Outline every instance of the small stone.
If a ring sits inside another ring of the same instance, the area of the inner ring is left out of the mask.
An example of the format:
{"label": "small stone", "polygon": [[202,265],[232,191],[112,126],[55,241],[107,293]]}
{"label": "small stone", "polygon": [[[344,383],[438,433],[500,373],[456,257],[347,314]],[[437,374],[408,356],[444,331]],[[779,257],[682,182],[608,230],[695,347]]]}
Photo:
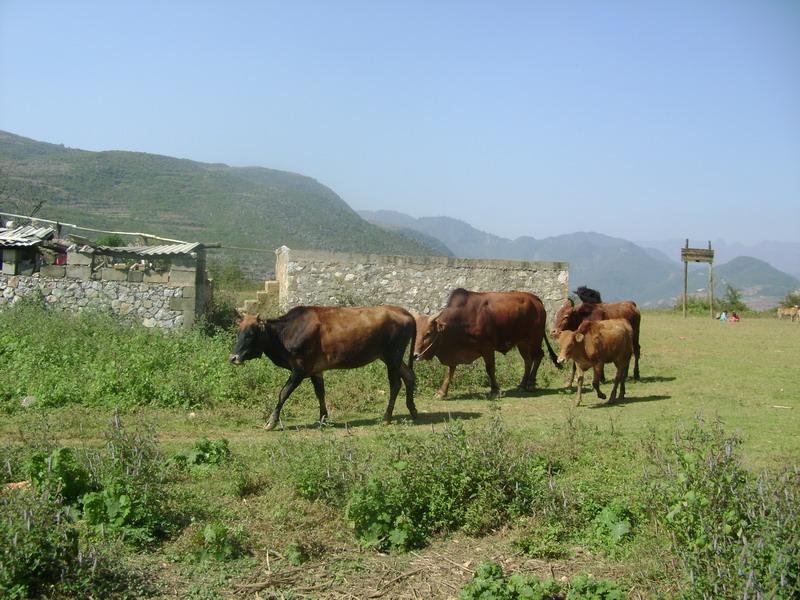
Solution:
{"label": "small stone", "polygon": [[23,408],[28,408],[34,405],[37,401],[37,397],[33,395],[27,395],[22,399],[20,403]]}

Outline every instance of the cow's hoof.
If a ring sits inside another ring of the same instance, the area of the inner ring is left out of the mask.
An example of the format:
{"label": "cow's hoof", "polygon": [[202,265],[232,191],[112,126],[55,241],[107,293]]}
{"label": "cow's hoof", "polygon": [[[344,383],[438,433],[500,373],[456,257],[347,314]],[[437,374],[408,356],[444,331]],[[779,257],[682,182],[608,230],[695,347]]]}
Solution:
{"label": "cow's hoof", "polygon": [[388,426],[392,424],[392,422],[391,418],[384,418],[381,424],[384,426]]}
{"label": "cow's hoof", "polygon": [[598,392],[597,395],[599,399],[601,399],[605,400],[607,397],[604,393],[600,392]]}
{"label": "cow's hoof", "polygon": [[271,431],[272,430],[276,427],[277,423],[274,421],[270,420],[264,425],[264,429],[267,431]]}
{"label": "cow's hoof", "polygon": [[415,411],[410,411],[410,413],[409,414],[412,420],[416,420],[418,417],[418,411],[414,410]]}
{"label": "cow's hoof", "polygon": [[434,398],[439,399],[443,399],[446,397],[446,393],[441,391],[442,390],[437,390],[434,395]]}

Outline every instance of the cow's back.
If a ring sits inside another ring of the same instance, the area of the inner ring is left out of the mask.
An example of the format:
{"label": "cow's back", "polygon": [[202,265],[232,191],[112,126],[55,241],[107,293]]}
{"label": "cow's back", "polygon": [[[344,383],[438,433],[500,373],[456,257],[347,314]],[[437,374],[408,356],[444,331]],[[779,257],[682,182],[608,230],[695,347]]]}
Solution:
{"label": "cow's back", "polygon": [[543,328],[545,316],[544,306],[540,299],[534,295],[526,292],[513,291],[511,292],[470,292],[460,295],[454,304],[446,309],[448,323],[462,327],[469,339],[510,347],[529,336],[539,325]]}
{"label": "cow's back", "polygon": [[586,338],[585,346],[587,357],[593,363],[603,362],[601,363],[615,362],[621,360],[629,360],[633,352],[633,330],[628,319],[610,319],[595,321],[584,321],[576,331],[582,333]]}
{"label": "cow's back", "polygon": [[355,368],[369,363],[391,351],[399,344],[413,343],[413,336],[416,328],[413,316],[400,307],[386,305],[373,307],[335,307],[309,306],[292,309],[303,311],[284,332],[283,337],[287,349],[304,362],[304,368],[310,372],[321,372],[328,369]]}

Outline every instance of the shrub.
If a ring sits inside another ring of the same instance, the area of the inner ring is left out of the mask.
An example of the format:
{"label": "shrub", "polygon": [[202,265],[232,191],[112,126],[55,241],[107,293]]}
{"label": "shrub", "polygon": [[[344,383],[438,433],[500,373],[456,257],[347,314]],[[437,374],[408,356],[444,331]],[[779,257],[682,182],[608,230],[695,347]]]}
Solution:
{"label": "shrub", "polygon": [[353,491],[347,507],[347,517],[363,545],[380,549],[396,548],[402,550],[423,546],[430,535],[461,529],[471,534],[480,534],[495,528],[514,516],[530,513],[533,507],[546,492],[546,461],[511,444],[498,418],[470,437],[459,423],[449,424],[442,433],[423,439],[395,436],[392,440],[394,458],[391,463],[377,470]]}
{"label": "shrub", "polygon": [[471,581],[459,593],[458,600],[563,600],[622,600],[626,597],[616,583],[606,580],[597,580],[585,574],[578,574],[568,583],[565,589],[558,583],[551,579],[543,581],[535,575],[526,575],[515,574],[506,578],[500,565],[490,560],[478,566]]}
{"label": "shrub", "polygon": [[80,539],[75,522],[77,511],[62,502],[61,497],[45,487],[10,491],[0,493],[0,598],[26,598],[41,597],[64,598],[86,597],[89,589],[95,598],[123,596],[130,576],[119,566],[119,561],[97,547],[83,543]]}
{"label": "shrub", "polygon": [[719,424],[709,429],[697,424],[691,430],[677,436],[665,457],[652,445],[651,452],[660,472],[651,485],[654,516],[666,529],[671,537],[673,549],[687,575],[688,585],[687,595],[691,597],[754,597],[793,598],[800,592],[800,471],[795,470],[776,478],[763,474],[757,478],[750,476],[740,464],[734,451],[739,441],[734,437],[727,437]]}
{"label": "shrub", "polygon": [[115,415],[106,436],[106,452],[90,457],[91,474],[97,491],[86,494],[82,499],[85,523],[92,532],[101,537],[118,537],[138,545],[149,543],[171,531],[176,527],[169,509],[165,467],[152,428],[130,432],[123,427],[118,415]]}
{"label": "shrub", "polygon": [[194,551],[190,552],[190,556],[196,560],[211,560],[224,561],[236,558],[243,553],[240,530],[233,530],[220,522],[216,521],[207,524],[193,536]]}
{"label": "shrub", "polygon": [[76,461],[73,451],[67,448],[57,448],[48,454],[42,451],[37,451],[28,456],[23,468],[28,479],[39,489],[46,489],[52,492],[60,494],[66,504],[76,504],[81,496],[89,490],[89,474],[84,466]]}

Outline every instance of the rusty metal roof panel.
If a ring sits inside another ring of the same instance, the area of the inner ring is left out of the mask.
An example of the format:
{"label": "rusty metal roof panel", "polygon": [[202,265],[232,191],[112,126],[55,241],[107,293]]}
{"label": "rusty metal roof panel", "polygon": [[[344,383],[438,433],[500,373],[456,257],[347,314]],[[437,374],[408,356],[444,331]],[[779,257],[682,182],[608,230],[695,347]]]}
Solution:
{"label": "rusty metal roof panel", "polygon": [[12,229],[4,228],[0,228],[0,246],[9,247],[21,247],[34,246],[52,237],[56,231],[51,227],[22,226]]}
{"label": "rusty metal roof panel", "polygon": [[154,246],[129,246],[121,247],[97,246],[96,250],[102,252],[131,254],[150,257],[155,256],[186,255],[191,253],[204,246],[199,242],[190,242],[192,243],[170,244]]}

